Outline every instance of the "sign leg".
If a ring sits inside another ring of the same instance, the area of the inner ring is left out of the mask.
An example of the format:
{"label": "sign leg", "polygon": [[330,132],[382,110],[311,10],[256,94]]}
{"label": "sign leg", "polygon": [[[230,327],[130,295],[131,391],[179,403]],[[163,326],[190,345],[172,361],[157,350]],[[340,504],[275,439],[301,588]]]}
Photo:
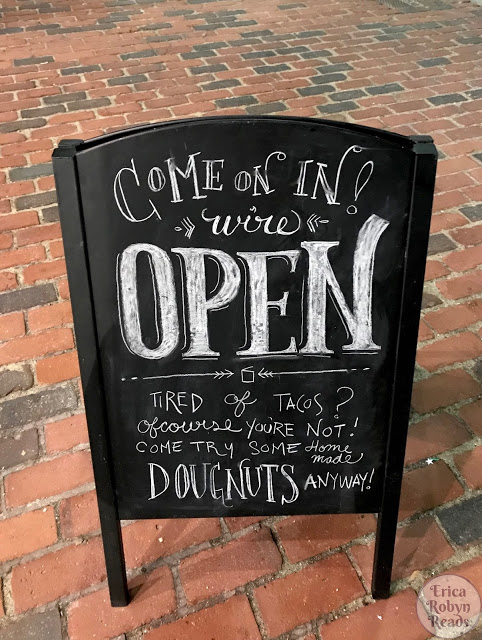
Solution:
{"label": "sign leg", "polygon": [[385,599],[389,597],[393,562],[395,541],[397,525],[398,505],[398,500],[395,510],[382,510],[378,515],[378,520],[376,536],[371,591],[374,599]]}
{"label": "sign leg", "polygon": [[120,522],[118,519],[114,509],[109,505],[101,509],[101,529],[110,597],[111,603],[113,607],[123,607],[129,605],[130,597],[128,588]]}

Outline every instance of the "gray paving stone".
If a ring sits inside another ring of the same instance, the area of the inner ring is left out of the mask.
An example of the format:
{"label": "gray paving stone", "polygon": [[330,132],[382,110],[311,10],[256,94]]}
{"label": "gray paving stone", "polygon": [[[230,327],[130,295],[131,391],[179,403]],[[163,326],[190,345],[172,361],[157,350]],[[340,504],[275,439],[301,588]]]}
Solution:
{"label": "gray paving stone", "polygon": [[32,372],[28,366],[25,366],[21,369],[7,369],[0,372],[0,398],[3,398],[13,392],[25,390],[31,388],[34,382]]}
{"label": "gray paving stone", "polygon": [[0,314],[5,314],[15,311],[22,310],[50,303],[57,300],[57,295],[53,283],[47,283],[31,287],[5,292],[0,294]]}
{"label": "gray paving stone", "polygon": [[9,624],[0,631],[0,640],[62,640],[62,635],[60,617],[58,609],[55,609],[41,613],[28,614],[17,621]]}
{"label": "gray paving stone", "polygon": [[76,408],[78,403],[77,398],[73,390],[70,386],[66,386],[47,389],[28,395],[2,401],[0,404],[0,429],[4,430],[14,427],[21,426],[60,414]]}
{"label": "gray paving stone", "polygon": [[482,495],[478,495],[445,509],[440,510],[437,514],[443,526],[452,540],[459,545],[465,545],[478,540],[482,537]]}
{"label": "gray paving stone", "polygon": [[7,437],[0,438],[0,470],[7,469],[26,462],[35,459],[38,454],[39,449],[38,442],[38,434],[36,429],[29,429],[18,434]]}

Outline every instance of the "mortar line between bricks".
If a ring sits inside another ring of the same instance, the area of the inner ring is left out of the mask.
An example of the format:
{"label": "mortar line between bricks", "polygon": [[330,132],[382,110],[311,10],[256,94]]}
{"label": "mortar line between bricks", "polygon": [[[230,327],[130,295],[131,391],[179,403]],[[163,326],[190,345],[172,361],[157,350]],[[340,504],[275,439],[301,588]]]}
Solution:
{"label": "mortar line between bricks", "polygon": [[290,564],[287,554],[278,532],[276,527],[276,523],[274,523],[270,526],[266,527],[269,531],[272,539],[276,546],[281,556],[282,560],[281,571],[285,566],[289,566]]}
{"label": "mortar line between bricks", "polygon": [[345,552],[349,560],[361,583],[367,594],[367,595],[371,595],[370,587],[363,574],[355,557],[352,552],[351,547],[346,547]]}
{"label": "mortar line between bricks", "polygon": [[259,632],[262,640],[269,640],[269,636],[266,629],[262,615],[255,598],[254,594],[253,589],[246,589],[245,593],[249,603],[253,616],[258,627]]}
{"label": "mortar line between bricks", "polygon": [[61,630],[61,636],[62,640],[69,640],[68,626],[68,622],[66,612],[62,607],[60,604],[57,607],[59,614]]}
{"label": "mortar line between bricks", "polygon": [[226,522],[224,517],[220,517],[219,520],[221,532],[222,536],[227,536],[231,533]]}
{"label": "mortar line between bricks", "polygon": [[179,572],[179,562],[170,566],[170,568],[173,580],[174,588],[176,599],[176,606],[177,610],[185,609],[187,605],[187,600],[185,592],[182,583]]}
{"label": "mortar line between bricks", "polygon": [[[449,452],[444,452],[441,454],[441,458],[446,464],[460,483],[464,490],[464,495],[467,494],[471,495],[471,489],[468,485],[464,477],[456,465],[453,459],[454,452],[452,450]],[[480,439],[478,442],[470,443],[474,445],[471,448],[465,447],[461,451],[471,451],[481,444]],[[462,449],[459,446],[458,449]]]}

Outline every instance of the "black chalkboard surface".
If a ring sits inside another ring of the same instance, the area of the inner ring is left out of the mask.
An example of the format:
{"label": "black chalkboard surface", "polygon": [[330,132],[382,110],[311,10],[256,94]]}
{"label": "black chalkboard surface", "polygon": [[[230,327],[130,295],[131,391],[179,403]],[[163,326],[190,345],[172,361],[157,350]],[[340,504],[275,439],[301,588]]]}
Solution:
{"label": "black chalkboard surface", "polygon": [[54,152],[54,165],[112,601],[117,606],[128,603],[118,520],[140,518],[370,512],[379,514],[374,594],[386,598],[389,586],[435,170],[436,152],[430,137],[409,138],[355,125],[288,117],[216,117],[139,127],[85,142],[64,140]]}

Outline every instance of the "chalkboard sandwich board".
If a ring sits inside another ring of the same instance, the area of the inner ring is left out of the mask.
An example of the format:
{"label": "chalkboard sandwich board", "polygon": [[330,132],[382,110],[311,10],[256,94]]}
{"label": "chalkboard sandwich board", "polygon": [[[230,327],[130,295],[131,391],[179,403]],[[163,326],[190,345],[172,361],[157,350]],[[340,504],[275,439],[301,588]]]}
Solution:
{"label": "chalkboard sandwich board", "polygon": [[124,519],[291,514],[378,513],[378,525],[372,590],[375,597],[388,597],[436,166],[436,150],[429,136],[406,137],[356,125],[304,118],[239,116],[194,119],[137,127],[87,141],[63,140],[53,154],[54,166],[112,605],[123,606],[129,602],[119,522]]}

